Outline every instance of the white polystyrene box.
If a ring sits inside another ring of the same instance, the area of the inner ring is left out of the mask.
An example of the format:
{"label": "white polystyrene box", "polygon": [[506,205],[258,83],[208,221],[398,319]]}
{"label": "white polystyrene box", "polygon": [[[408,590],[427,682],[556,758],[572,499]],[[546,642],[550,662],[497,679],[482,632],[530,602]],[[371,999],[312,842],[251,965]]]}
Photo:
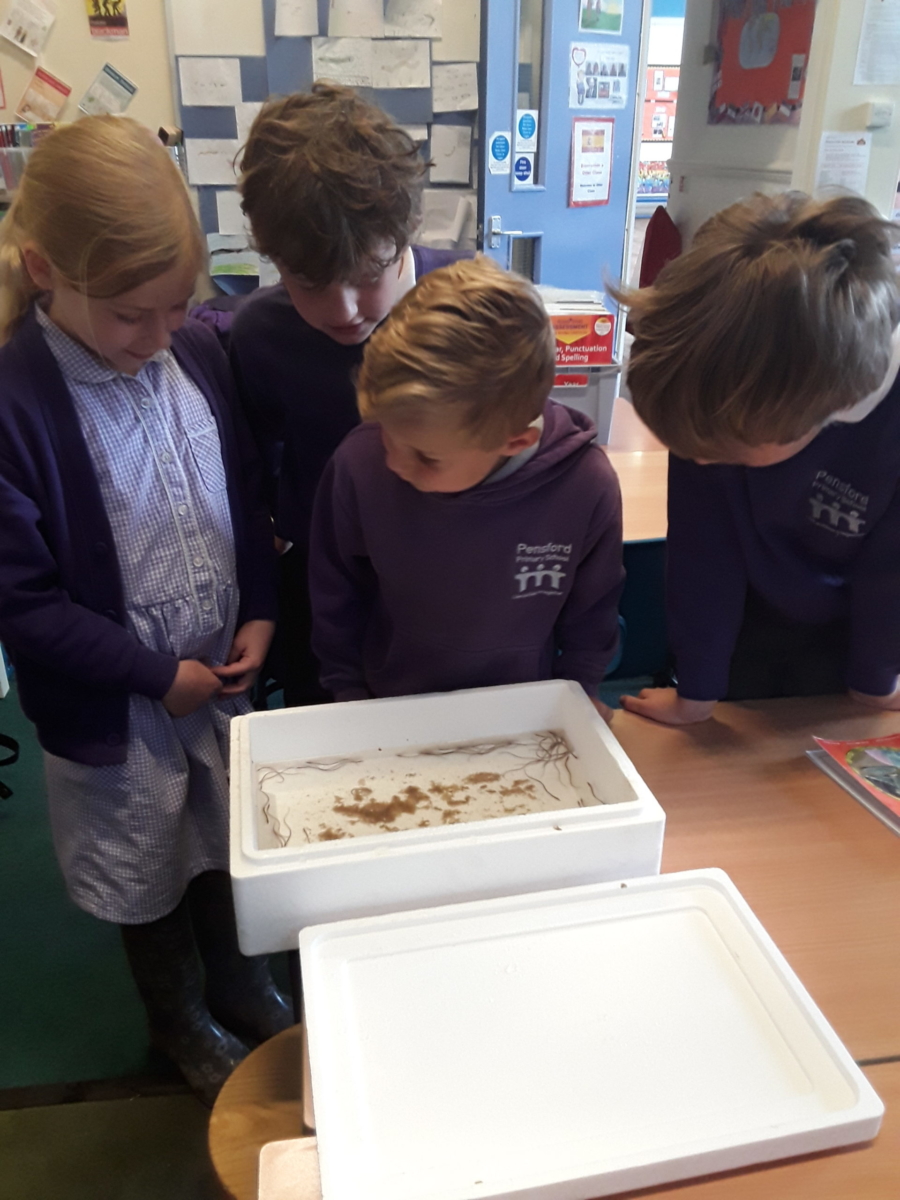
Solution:
{"label": "white polystyrene box", "polygon": [[322,1195],[327,1200],[581,1200],[866,1141],[878,1134],[884,1106],[725,873],[710,869],[455,905],[312,927],[300,936]]}
{"label": "white polystyrene box", "polygon": [[[660,866],[665,814],[580,686],[565,680],[544,682],[256,713],[232,721],[231,766],[231,870],[241,948],[248,954],[294,949],[298,932],[308,925],[366,915],[656,873]],[[256,764],[373,752],[382,747],[401,748],[509,737],[550,729],[563,733],[604,804],[467,822],[440,828],[416,829],[271,849],[258,848]]]}

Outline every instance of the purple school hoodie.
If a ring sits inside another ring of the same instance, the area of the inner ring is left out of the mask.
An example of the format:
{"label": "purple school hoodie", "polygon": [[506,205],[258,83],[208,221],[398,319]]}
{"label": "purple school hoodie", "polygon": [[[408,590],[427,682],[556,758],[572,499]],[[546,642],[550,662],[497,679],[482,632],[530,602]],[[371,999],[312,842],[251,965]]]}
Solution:
{"label": "purple school hoodie", "polygon": [[681,696],[699,700],[720,699],[727,691],[729,667],[741,625],[748,586],[753,587],[773,607],[790,619],[819,625],[840,617],[850,618],[850,637],[847,687],[875,696],[892,692],[900,669],[900,378],[868,416],[856,423],[836,422],[825,427],[803,451],[781,463],[766,467],[699,464],[669,456],[667,616]]}
{"label": "purple school hoodie", "polygon": [[421,493],[387,469],[379,425],[367,423],[350,432],[328,464],[317,493],[313,517],[310,580],[314,620],[313,647],[322,664],[322,683],[340,700],[449,690],[556,678],[576,679],[593,695],[617,646],[617,605],[623,582],[621,504],[617,478],[604,452],[592,442],[595,429],[585,416],[548,400],[538,451],[512,474],[456,494]]}

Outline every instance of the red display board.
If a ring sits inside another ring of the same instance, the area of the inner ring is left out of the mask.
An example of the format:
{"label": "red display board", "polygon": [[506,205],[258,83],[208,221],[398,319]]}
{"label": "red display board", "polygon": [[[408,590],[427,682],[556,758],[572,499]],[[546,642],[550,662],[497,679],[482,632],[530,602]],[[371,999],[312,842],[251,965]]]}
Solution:
{"label": "red display board", "polygon": [[774,123],[799,124],[806,73],[815,15],[815,0],[724,0],[720,0],[717,43],[717,68],[714,74],[709,111],[709,123],[760,124]]}

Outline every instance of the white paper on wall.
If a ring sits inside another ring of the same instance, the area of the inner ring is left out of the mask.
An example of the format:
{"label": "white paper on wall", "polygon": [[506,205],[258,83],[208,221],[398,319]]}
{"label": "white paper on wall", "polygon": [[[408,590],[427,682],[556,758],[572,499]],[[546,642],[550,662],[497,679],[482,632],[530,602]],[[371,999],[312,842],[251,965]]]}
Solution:
{"label": "white paper on wall", "polygon": [[317,36],[319,32],[318,9],[317,0],[276,0],[274,36]]}
{"label": "white paper on wall", "polygon": [[237,139],[195,139],[187,138],[185,142],[189,180],[192,185],[234,185],[236,179],[235,160],[239,152],[240,145]]}
{"label": "white paper on wall", "polygon": [[431,86],[430,42],[423,40],[405,39],[401,40],[381,40],[372,42],[372,86],[379,88],[407,89],[412,88],[427,88]]}
{"label": "white paper on wall", "polygon": [[173,52],[177,55],[232,55],[263,56],[266,52],[263,22],[262,4],[243,0],[176,0],[168,6],[171,13]]}
{"label": "white paper on wall", "polygon": [[470,180],[470,171],[472,130],[470,126],[431,124],[431,158],[434,164],[430,172],[430,183],[457,183],[468,184]]}
{"label": "white paper on wall", "polygon": [[400,126],[408,135],[413,141],[420,142],[428,141],[428,128],[426,124],[405,124]]}
{"label": "white paper on wall", "polygon": [[432,55],[433,61],[451,62],[464,61],[478,61],[480,54],[480,0],[447,0],[442,12],[442,38],[434,42]]}
{"label": "white paper on wall", "polygon": [[242,144],[247,141],[252,124],[262,107],[264,102],[245,102],[235,105],[235,110],[238,141]]}
{"label": "white paper on wall", "polygon": [[867,181],[872,140],[872,133],[826,131],[821,134],[815,185],[816,189],[832,187],[864,196]]}
{"label": "white paper on wall", "polygon": [[894,0],[866,0],[853,81],[855,85],[874,85],[895,86],[900,84],[900,5]]}
{"label": "white paper on wall", "polygon": [[423,193],[423,210],[422,223],[416,235],[416,243],[438,249],[475,249],[477,194],[473,191],[448,188],[434,189],[426,188]]}
{"label": "white paper on wall", "polygon": [[216,202],[219,233],[229,235],[240,235],[246,238],[249,233],[249,221],[240,209],[240,196],[237,191],[229,190],[216,192]]}
{"label": "white paper on wall", "polygon": [[367,37],[380,38],[384,36],[384,19],[383,0],[329,0],[328,37]]}
{"label": "white paper on wall", "polygon": [[219,57],[184,57],[179,59],[179,71],[183,106],[234,106],[241,103],[242,95],[239,59]]}
{"label": "white paper on wall", "polygon": [[[385,0],[384,33],[386,37],[405,37],[440,38],[442,34],[442,0]],[[451,5],[459,0],[448,0]]]}
{"label": "white paper on wall", "polygon": [[478,95],[477,64],[473,62],[435,64],[432,69],[433,112],[473,111],[478,109]]}
{"label": "white paper on wall", "polygon": [[373,87],[372,39],[351,37],[353,38],[312,38],[314,79],[327,79],[333,82],[353,87]]}

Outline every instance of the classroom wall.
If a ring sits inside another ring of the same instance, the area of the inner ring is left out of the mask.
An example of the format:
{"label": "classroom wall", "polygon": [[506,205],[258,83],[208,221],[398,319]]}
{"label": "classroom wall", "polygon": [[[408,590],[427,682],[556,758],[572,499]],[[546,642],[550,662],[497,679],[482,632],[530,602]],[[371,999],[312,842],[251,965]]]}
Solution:
{"label": "classroom wall", "polygon": [[892,101],[895,109],[891,126],[872,133],[871,154],[865,195],[885,216],[890,216],[900,168],[900,85],[854,85],[853,81],[865,7],[863,0],[818,0],[818,4],[803,113],[796,151],[793,186],[807,192],[814,189],[821,132],[853,132],[864,128],[860,107],[870,101]]}
{"label": "classroom wall", "polygon": [[[72,87],[72,92],[60,116],[61,121],[77,120],[79,101],[99,71],[107,62],[137,85],[138,90],[127,113],[154,129],[175,122],[171,62],[166,29],[165,0],[127,0],[130,34],[129,39],[103,40],[91,37],[84,0],[57,0],[57,17],[46,45],[37,63]],[[15,111],[35,69],[35,59],[5,39],[0,39],[0,67],[6,103],[0,110],[0,123],[16,121]],[[176,0],[177,4],[191,5],[192,0]]]}

